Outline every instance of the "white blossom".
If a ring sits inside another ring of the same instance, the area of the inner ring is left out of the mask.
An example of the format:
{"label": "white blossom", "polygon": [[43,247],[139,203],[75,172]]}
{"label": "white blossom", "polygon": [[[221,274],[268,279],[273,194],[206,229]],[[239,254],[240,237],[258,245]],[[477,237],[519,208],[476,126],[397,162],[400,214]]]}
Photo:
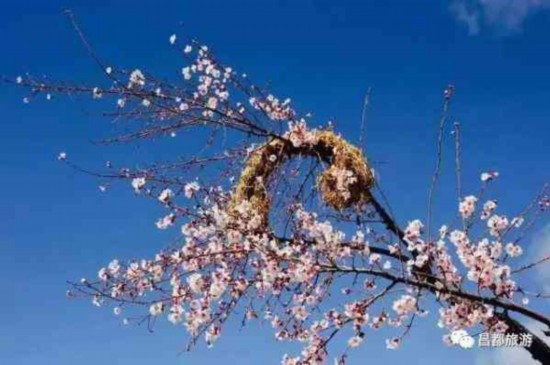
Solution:
{"label": "white blossom", "polygon": [[159,302],[152,304],[149,309],[149,313],[153,316],[156,316],[161,314],[164,310],[164,305],[162,302]]}
{"label": "white blossom", "polygon": [[187,281],[191,290],[195,293],[201,293],[203,289],[204,281],[201,274],[197,273],[190,275],[187,279]]}
{"label": "white blossom", "polygon": [[218,99],[214,97],[210,97],[207,104],[208,108],[212,109],[216,109],[218,103]]}
{"label": "white blossom", "polygon": [[399,338],[394,338],[390,339],[386,339],[386,347],[387,349],[391,349],[393,350],[398,348],[400,344],[400,342]]}
{"label": "white blossom", "polygon": [[506,253],[511,257],[517,257],[523,254],[523,249],[518,245],[512,243],[508,243],[505,248],[506,249]]}
{"label": "white blossom", "polygon": [[166,229],[174,224],[176,216],[172,213],[169,214],[159,219],[156,223],[157,228],[162,230]]}
{"label": "white blossom", "polygon": [[459,211],[462,217],[462,218],[466,219],[470,217],[471,217],[475,210],[475,204],[478,200],[475,196],[471,195],[466,197],[460,202],[459,207]]}
{"label": "white blossom", "polygon": [[92,91],[93,97],[94,99],[98,99],[102,97],[102,93],[100,89],[98,87],[94,87]]}
{"label": "white blossom", "polygon": [[167,188],[162,191],[159,196],[158,199],[160,202],[166,204],[170,202],[174,196],[174,194],[172,190]]}
{"label": "white blossom", "polygon": [[136,193],[139,193],[145,185],[146,183],[146,179],[143,177],[138,177],[133,179],[131,184],[134,189]]}
{"label": "white blossom", "polygon": [[185,196],[189,199],[191,198],[199,191],[200,187],[199,183],[195,181],[194,182],[188,183],[184,186],[184,192]]}
{"label": "white blossom", "polygon": [[190,67],[185,67],[183,68],[182,69],[182,73],[183,75],[185,80],[187,80],[191,79],[191,71]]}
{"label": "white blossom", "polygon": [[488,172],[483,172],[481,175],[481,180],[482,182],[486,182],[494,179],[498,177],[499,175],[499,173],[495,171],[490,171]]}
{"label": "white blossom", "polygon": [[357,347],[363,342],[363,338],[359,336],[352,336],[348,341],[348,346],[352,348]]}
{"label": "white blossom", "polygon": [[130,75],[129,86],[130,88],[136,86],[137,86],[141,87],[145,85],[145,77],[142,72],[138,69],[135,69]]}

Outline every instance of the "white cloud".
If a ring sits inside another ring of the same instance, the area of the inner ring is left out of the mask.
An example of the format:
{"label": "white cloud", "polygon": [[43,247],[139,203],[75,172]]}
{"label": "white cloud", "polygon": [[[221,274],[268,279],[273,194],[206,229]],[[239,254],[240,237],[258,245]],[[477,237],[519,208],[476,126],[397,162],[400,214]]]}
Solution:
{"label": "white cloud", "polygon": [[450,9],[453,13],[458,21],[463,22],[467,27],[470,34],[478,34],[480,26],[480,15],[477,10],[473,9],[464,1],[455,1],[451,3]]}
{"label": "white cloud", "polygon": [[532,359],[528,352],[523,349],[517,348],[501,348],[497,349],[481,352],[480,350],[480,354],[476,359],[476,365],[532,365],[540,365],[540,363]]}
{"label": "white cloud", "polygon": [[516,31],[520,30],[526,18],[536,12],[550,8],[550,0],[453,0],[450,5],[450,9],[458,21],[464,23],[467,27],[470,34],[478,34],[482,26],[492,26],[507,31]]}

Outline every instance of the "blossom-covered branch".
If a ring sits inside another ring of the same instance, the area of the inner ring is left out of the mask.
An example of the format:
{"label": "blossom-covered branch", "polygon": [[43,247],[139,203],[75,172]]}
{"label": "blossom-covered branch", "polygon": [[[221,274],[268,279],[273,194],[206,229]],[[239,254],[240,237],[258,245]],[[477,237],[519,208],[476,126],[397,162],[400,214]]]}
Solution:
{"label": "blossom-covered branch", "polygon": [[[519,266],[514,259],[524,253],[520,242],[532,225],[546,213],[550,205],[547,186],[520,214],[508,216],[499,211],[497,200],[483,198],[498,173],[492,171],[481,175],[482,194],[460,196],[455,223],[441,226],[437,235],[424,231],[422,220],[414,219],[402,227],[379,198],[378,184],[367,157],[329,125],[312,129],[310,115],[297,112],[288,98],[282,99],[249,81],[248,76],[216,60],[209,48],[193,40],[179,48],[175,34],[168,40],[185,59],[176,81],[169,82],[138,69],[126,70],[107,65],[93,53],[109,83],[103,86],[60,83],[28,75],[5,80],[27,89],[26,104],[43,95],[48,101],[63,95],[87,97],[98,103],[110,102],[115,111],[104,112],[126,131],[101,142],[106,144],[178,137],[178,133],[205,140],[195,155],[133,167],[120,167],[108,160],[101,171],[90,171],[71,161],[67,153],[61,153],[58,158],[78,170],[94,175],[102,181],[101,189],[122,181],[138,195],[152,198],[167,212],[154,223],[158,229],[181,228],[177,244],[145,259],[113,260],[98,272],[97,279],[84,279],[72,285],[69,296],[88,295],[96,306],[112,304],[114,313],[125,317],[124,322],[149,322],[165,316],[174,325],[182,325],[190,335],[190,348],[202,337],[210,347],[219,338],[228,319],[244,312],[243,324],[254,320],[269,320],[278,340],[304,343],[302,354],[284,355],[283,364],[318,364],[327,361],[331,341],[344,336],[349,350],[361,345],[370,332],[385,327],[395,328],[395,334],[385,342],[388,349],[396,349],[413,330],[414,321],[426,316],[432,302],[439,302],[438,325],[445,330],[443,342],[451,346],[457,344],[451,332],[483,330],[496,333],[527,331],[513,316],[520,315],[550,326],[549,316],[528,307],[529,299],[547,300],[544,294],[521,286],[515,277],[549,261],[547,257]],[[538,360],[550,355],[548,347],[539,338],[528,350]],[[427,225],[431,225],[431,198],[440,173],[439,162],[430,191]],[[444,96],[446,114],[450,97],[448,88]],[[347,352],[339,355],[339,364],[347,359]]]}

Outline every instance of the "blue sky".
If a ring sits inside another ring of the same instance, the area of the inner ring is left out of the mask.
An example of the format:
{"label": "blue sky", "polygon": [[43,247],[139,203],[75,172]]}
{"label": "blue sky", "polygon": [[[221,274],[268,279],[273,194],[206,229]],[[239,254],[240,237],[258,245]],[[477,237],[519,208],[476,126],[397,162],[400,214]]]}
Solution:
{"label": "blue sky", "polygon": [[[550,92],[550,45],[547,37],[550,26],[550,14],[543,1],[538,8],[484,8],[475,1],[468,2],[465,14],[445,2],[389,0],[381,1],[160,1],[29,1],[6,4],[0,14],[0,37],[2,44],[0,74],[14,76],[28,72],[58,79],[100,82],[101,76],[62,14],[64,7],[73,9],[97,51],[112,64],[128,68],[140,67],[168,77],[177,75],[182,63],[169,48],[168,37],[174,32],[209,43],[219,57],[261,82],[270,81],[276,94],[292,97],[302,110],[311,110],[317,123],[335,120],[337,130],[356,141],[363,97],[369,86],[375,90],[368,122],[367,153],[377,164],[381,180],[401,221],[424,216],[428,184],[433,167],[437,120],[443,88],[451,81],[457,88],[452,114],[463,123],[465,192],[476,192],[479,173],[490,168],[502,173],[494,190],[504,209],[520,209],[548,179]],[[273,339],[272,329],[253,327],[240,331],[230,327],[213,351],[200,346],[194,353],[178,355],[186,340],[183,329],[161,324],[152,335],[143,328],[123,327],[108,309],[95,309],[88,301],[65,299],[66,281],[93,275],[112,258],[149,257],[168,243],[171,235],[157,232],[153,224],[163,210],[121,188],[102,195],[92,178],[73,172],[55,160],[62,149],[82,165],[96,166],[106,159],[148,157],[141,149],[106,149],[87,142],[110,134],[109,121],[69,100],[23,104],[21,91],[3,85],[0,89],[0,113],[3,117],[0,144],[1,187],[0,192],[0,309],[4,314],[0,328],[0,362],[7,364],[145,364],[278,363],[284,351]],[[443,348],[435,316],[428,316],[400,351],[385,351],[382,337],[375,335],[349,358],[352,364],[422,360],[424,364],[465,364],[479,360],[479,352]],[[452,178],[443,178],[435,208],[448,211],[454,209],[455,199]],[[177,147],[182,154],[193,152],[183,135]],[[450,149],[446,149],[445,168],[450,162]],[[534,241],[526,240],[527,251]]]}

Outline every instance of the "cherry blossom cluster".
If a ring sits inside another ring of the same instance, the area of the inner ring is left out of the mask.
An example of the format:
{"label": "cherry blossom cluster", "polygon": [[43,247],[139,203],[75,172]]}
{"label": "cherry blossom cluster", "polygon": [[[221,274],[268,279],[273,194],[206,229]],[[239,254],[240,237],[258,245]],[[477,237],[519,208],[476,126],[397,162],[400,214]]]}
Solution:
{"label": "cherry blossom cluster", "polygon": [[[467,229],[450,229],[444,225],[440,230],[438,239],[433,244],[425,242],[422,222],[418,220],[411,221],[403,233],[409,251],[414,257],[407,262],[407,266],[420,268],[429,267],[433,270],[429,278],[437,288],[444,288],[456,291],[466,290],[467,286],[463,281],[463,277],[474,283],[477,293],[490,292],[494,298],[514,299],[518,290],[517,283],[512,278],[512,263],[506,259],[520,256],[523,251],[517,240],[505,243],[506,238],[510,236],[513,230],[521,228],[525,219],[522,215],[511,219],[501,214],[496,214],[497,204],[495,200],[489,200],[484,203],[482,212],[479,216],[480,230],[486,235],[472,240],[473,221],[466,225]],[[509,327],[494,315],[494,307],[483,303],[454,297],[444,294],[450,305],[440,310],[440,320],[439,325],[453,331],[481,325],[488,330],[498,332],[505,332]],[[458,213],[464,219],[474,218],[475,208],[478,198],[474,196],[467,196],[460,202]],[[394,310],[399,311],[405,310],[404,301],[394,302]],[[455,256],[465,268],[465,274],[453,263]],[[447,241],[454,246],[456,255],[449,251]],[[446,343],[453,344],[448,334],[444,338]],[[498,173],[492,173],[491,179],[497,178]],[[524,297],[522,303],[529,303]],[[414,275],[414,269],[408,272]],[[486,176],[481,180],[488,181]]]}
{"label": "cherry blossom cluster", "polygon": [[294,119],[295,112],[290,106],[291,99],[287,98],[282,102],[270,93],[265,99],[263,99],[256,97],[251,97],[249,100],[250,105],[257,110],[261,110],[267,114],[270,119],[277,121],[291,120]]}
{"label": "cherry blossom cluster", "polygon": [[475,205],[478,199],[475,196],[472,195],[465,197],[459,206],[459,211],[463,219],[469,218],[472,216],[475,210]]}
{"label": "cherry blossom cluster", "polygon": [[[299,355],[284,355],[282,362],[286,365],[322,364],[329,360],[328,343],[337,335],[346,332],[347,348],[352,350],[365,342],[368,332],[388,326],[399,332],[385,341],[387,349],[398,349],[417,318],[428,314],[422,308],[429,299],[436,299],[442,307],[439,312],[439,326],[453,333],[476,327],[499,333],[511,330],[502,317],[511,309],[537,316],[527,308],[526,294],[514,275],[535,265],[518,266],[514,259],[524,254],[521,239],[533,222],[532,218],[549,209],[550,201],[546,193],[530,208],[512,217],[497,212],[497,200],[484,200],[483,194],[458,197],[457,225],[442,225],[435,237],[424,231],[424,222],[414,218],[403,230],[369,190],[369,201],[336,211],[312,203],[315,191],[307,202],[302,201],[305,194],[297,195],[277,207],[280,220],[267,222],[255,209],[252,199],[232,199],[237,195],[221,183],[206,183],[198,178],[190,180],[175,175],[192,168],[221,162],[229,166],[218,176],[232,183],[244,160],[269,141],[280,140],[304,151],[318,142],[318,130],[308,128],[307,121],[292,108],[290,99],[280,99],[268,91],[249,83],[247,76],[219,63],[206,46],[192,42],[181,50],[189,63],[178,70],[179,82],[171,85],[139,69],[126,71],[107,66],[103,70],[112,84],[106,87],[52,86],[29,77],[18,77],[15,83],[32,89],[32,96],[43,93],[51,101],[53,93],[83,93],[97,102],[115,97],[117,118],[142,121],[130,133],[112,139],[118,142],[164,135],[175,137],[177,130],[207,126],[212,130],[204,149],[212,148],[217,132],[234,131],[244,135],[241,146],[202,159],[195,156],[187,160],[133,170],[122,168],[114,175],[111,162],[105,163],[112,177],[126,181],[136,195],[153,198],[166,213],[153,223],[162,230],[179,227],[181,235],[176,246],[160,252],[152,258],[130,261],[114,260],[98,271],[96,280],[83,279],[74,290],[91,296],[94,306],[113,304],[113,312],[127,323],[135,319],[152,322],[165,319],[189,332],[192,346],[200,337],[211,347],[220,338],[225,321],[242,313],[244,323],[258,319],[271,323],[276,340],[300,342],[304,347]],[[347,201],[362,175],[340,167],[329,170],[326,177],[337,194]],[[253,180],[273,200],[286,193],[277,186],[292,185],[283,173],[276,181],[262,181],[263,175]],[[498,171],[480,174],[484,193],[488,183],[500,177]],[[145,307],[140,316],[131,318],[132,306]],[[279,163],[277,155],[271,154],[264,162]],[[451,99],[454,89],[447,88],[445,100]],[[67,163],[67,153],[61,152],[58,159]],[[171,45],[177,45],[176,34],[168,38]],[[450,334],[443,337],[444,342],[454,344]]]}
{"label": "cherry blossom cluster", "polygon": [[303,145],[313,145],[317,143],[316,129],[308,129],[305,119],[301,119],[296,122],[288,122],[288,130],[283,136],[284,138],[289,140],[293,145],[295,147],[300,147]]}
{"label": "cherry blossom cluster", "polygon": [[[472,327],[479,324],[483,324],[484,328],[492,332],[503,333],[507,330],[507,325],[495,317],[493,309],[491,306],[465,301],[458,301],[446,308],[440,309],[440,320],[438,324],[441,327],[446,327],[452,331],[461,330]],[[447,344],[451,344],[450,340],[450,335],[445,335],[444,340]]]}
{"label": "cherry blossom cluster", "polygon": [[[122,303],[116,307],[116,315],[120,314],[122,305],[129,302],[148,302],[148,314],[152,317],[166,316],[173,324],[183,324],[193,338],[203,335],[210,347],[219,336],[224,321],[239,301],[249,301],[253,298],[268,298],[274,295],[282,297],[290,290],[289,305],[285,308],[272,307],[266,316],[276,330],[275,337],[281,341],[296,340],[307,344],[299,358],[285,357],[285,363],[317,364],[324,362],[326,355],[326,334],[350,324],[356,334],[347,341],[350,348],[359,346],[365,337],[364,327],[380,328],[384,323],[392,323],[395,327],[408,313],[417,311],[416,298],[404,295],[393,304],[397,317],[392,320],[383,310],[370,321],[369,309],[375,300],[373,296],[343,304],[341,310],[329,309],[317,319],[312,318],[315,309],[319,307],[330,290],[331,276],[323,270],[344,265],[356,252],[365,257],[371,255],[365,233],[358,231],[349,242],[345,242],[345,233],[334,228],[329,221],[319,221],[315,213],[308,212],[300,206],[294,207],[294,238],[285,244],[268,232],[256,232],[260,226],[246,200],[239,206],[237,217],[224,208],[230,196],[222,193],[217,201],[196,211],[197,219],[182,225],[183,245],[180,249],[159,253],[154,259],[124,264],[116,260],[98,272],[99,286],[86,281],[85,287],[98,289],[94,301],[99,305],[106,299]],[[159,195],[158,200],[165,205],[174,197],[166,188]],[[251,305],[246,311],[248,320],[258,317]],[[364,287],[369,293],[376,288],[367,280]]]}
{"label": "cherry blossom cluster", "polygon": [[[201,203],[193,212],[193,219],[181,226],[182,247],[156,254],[154,259],[123,263],[115,259],[98,273],[99,283],[83,282],[83,290],[92,290],[94,304],[102,305],[106,299],[118,303],[113,312],[118,316],[127,303],[148,305],[148,316],[155,318],[165,316],[172,324],[184,326],[191,336],[193,344],[201,335],[208,346],[212,346],[220,336],[224,323],[238,306],[245,307],[245,321],[253,320],[262,316],[257,309],[263,301],[265,319],[271,323],[278,341],[299,341],[305,346],[300,356],[284,355],[283,364],[321,364],[328,360],[327,341],[347,325],[354,333],[347,341],[348,349],[358,347],[365,341],[367,328],[376,330],[384,326],[401,327],[418,317],[428,314],[419,307],[425,296],[413,283],[427,279],[435,286],[434,292],[448,304],[439,311],[439,325],[451,332],[479,326],[494,332],[505,332],[509,327],[495,315],[495,306],[438,290],[446,288],[459,294],[468,290],[463,277],[475,285],[477,294],[488,290],[495,298],[514,299],[518,286],[512,278],[512,269],[505,257],[518,257],[523,250],[516,241],[502,243],[511,230],[520,228],[524,217],[516,217],[511,225],[506,216],[496,214],[496,201],[488,200],[478,218],[487,236],[471,240],[473,222],[465,229],[452,229],[443,225],[434,241],[426,237],[420,220],[412,220],[403,232],[404,253],[398,243],[387,243],[388,250],[379,250],[380,237],[373,228],[359,229],[349,238],[328,219],[320,219],[317,213],[309,211],[298,203],[290,207],[293,231],[290,238],[283,239],[270,230],[265,230],[250,202],[244,200],[234,209],[227,209],[232,195],[219,187],[209,189],[210,194],[205,194],[197,180],[183,184],[182,194],[188,199],[195,199]],[[361,288],[341,289],[350,300],[342,302],[340,308],[324,308],[324,299],[331,293],[334,274],[347,272],[375,277],[377,272],[387,273],[397,280],[404,280],[408,294],[397,295],[391,303],[391,311],[373,306],[379,296],[392,296],[389,289],[377,294],[375,281],[368,277]],[[156,224],[164,230],[177,222],[176,194],[168,187],[155,194],[157,200],[171,212]],[[464,218],[474,218],[476,198],[468,195],[459,206],[458,215]],[[309,143],[307,126],[292,126],[287,136],[294,134],[296,143]],[[142,176],[131,179],[132,188],[138,193],[147,190],[148,180]],[[403,334],[386,340],[386,348],[397,349],[408,329]],[[442,337],[445,343],[453,344],[449,334]],[[457,259],[463,265],[464,273],[453,263]],[[273,296],[286,305],[269,302]],[[353,298],[352,293],[361,293],[362,299]],[[399,262],[406,264],[400,275]],[[457,250],[449,252],[449,242]],[[384,254],[388,258],[382,266]]]}

